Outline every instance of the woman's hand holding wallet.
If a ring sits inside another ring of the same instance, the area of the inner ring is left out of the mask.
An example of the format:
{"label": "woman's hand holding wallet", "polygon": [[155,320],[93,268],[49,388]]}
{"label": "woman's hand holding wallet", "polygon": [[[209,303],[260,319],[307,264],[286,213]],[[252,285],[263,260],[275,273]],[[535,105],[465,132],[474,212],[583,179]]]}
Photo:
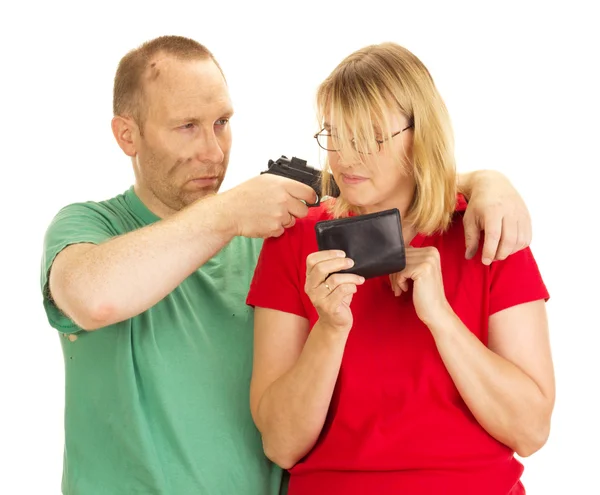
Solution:
{"label": "woman's hand holding wallet", "polygon": [[357,290],[357,286],[364,283],[364,277],[350,273],[339,273],[340,271],[351,268],[354,264],[353,260],[347,258],[345,252],[338,250],[325,250],[312,253],[307,257],[307,266],[305,290],[319,315],[319,322],[336,331],[349,332],[354,321],[350,307],[353,295]]}
{"label": "woman's hand holding wallet", "polygon": [[[397,297],[409,290],[408,280],[413,280],[413,301],[418,317],[428,325],[452,311],[444,292],[439,253],[435,247],[405,248],[399,211],[395,208],[381,212],[318,222],[315,227],[319,251],[310,255],[307,260],[307,283],[306,290],[321,318],[336,326],[351,329],[352,317],[349,305],[358,284],[356,278],[343,278],[350,274],[370,278],[385,275],[390,277],[391,287]],[[336,257],[336,253],[344,253],[349,258],[340,257]],[[333,291],[339,287],[339,295]],[[346,264],[351,259],[352,265]]]}

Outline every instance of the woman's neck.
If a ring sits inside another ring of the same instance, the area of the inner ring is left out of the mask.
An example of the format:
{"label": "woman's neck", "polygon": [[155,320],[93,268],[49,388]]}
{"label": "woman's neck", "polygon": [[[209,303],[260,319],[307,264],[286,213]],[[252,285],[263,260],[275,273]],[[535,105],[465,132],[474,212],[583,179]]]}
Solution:
{"label": "woman's neck", "polygon": [[413,224],[403,221],[408,217],[408,212],[412,203],[414,195],[412,194],[401,197],[397,197],[393,199],[376,204],[358,208],[359,214],[366,214],[379,212],[395,208],[399,210],[404,241],[407,247],[417,234],[417,231]]}

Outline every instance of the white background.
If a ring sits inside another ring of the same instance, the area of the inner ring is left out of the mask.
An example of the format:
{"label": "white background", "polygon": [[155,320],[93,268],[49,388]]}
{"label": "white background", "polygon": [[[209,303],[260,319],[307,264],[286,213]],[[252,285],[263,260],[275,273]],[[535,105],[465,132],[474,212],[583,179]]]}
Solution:
{"label": "white background", "polygon": [[145,2],[83,2],[69,6],[61,2],[6,4],[0,14],[1,59],[0,196],[2,207],[1,254],[0,435],[0,494],[59,494],[63,433],[63,364],[58,335],[48,325],[40,303],[39,272],[43,233],[58,208],[73,201],[106,199],[124,191],[134,180],[130,162],[115,144],[110,130],[112,80],[119,59],[130,49],[155,36],[172,33],[193,37],[211,48],[227,75],[236,112],[232,122],[235,139],[225,189],[264,170],[268,159],[283,155],[303,157],[316,166],[320,157],[312,135],[317,131],[313,104],[315,87],[346,54],[367,44],[392,40],[412,50],[429,68],[449,108],[455,130],[460,171],[489,167],[506,173],[524,196],[534,219],[533,248],[552,298],[548,304],[557,381],[557,399],[551,437],[544,449],[526,460],[524,480],[529,494],[600,494],[599,470],[600,410],[597,399],[600,388],[599,330],[598,185],[600,126],[598,18],[584,2],[407,2],[247,2],[241,5],[198,1],[187,3],[163,2],[152,8]]}

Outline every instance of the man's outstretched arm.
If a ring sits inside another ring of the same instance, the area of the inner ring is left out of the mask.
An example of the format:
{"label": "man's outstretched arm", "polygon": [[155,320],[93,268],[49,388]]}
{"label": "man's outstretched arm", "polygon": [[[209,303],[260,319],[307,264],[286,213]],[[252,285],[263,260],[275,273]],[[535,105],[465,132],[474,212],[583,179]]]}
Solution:
{"label": "man's outstretched arm", "polygon": [[290,179],[265,174],[250,180],[224,193],[202,199],[168,218],[143,228],[98,244],[83,243],[67,246],[54,258],[49,277],[49,294],[56,306],[80,327],[86,330],[93,330],[128,319],[148,309],[174,290],[181,282],[211,258],[235,236],[260,237],[278,236],[298,218],[305,216],[309,210],[301,199],[309,203],[315,199],[314,191],[310,187]]}

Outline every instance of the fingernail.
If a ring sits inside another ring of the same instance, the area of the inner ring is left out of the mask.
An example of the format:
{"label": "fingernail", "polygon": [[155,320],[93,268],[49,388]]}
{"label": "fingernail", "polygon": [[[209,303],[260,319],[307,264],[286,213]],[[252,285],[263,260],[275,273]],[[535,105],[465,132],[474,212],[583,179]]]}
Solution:
{"label": "fingernail", "polygon": [[345,252],[343,251],[337,251],[337,255],[338,257],[342,257],[342,258],[346,256]]}
{"label": "fingernail", "polygon": [[354,261],[351,259],[347,259],[346,263],[348,267],[352,267],[354,265]]}
{"label": "fingernail", "polygon": [[359,279],[360,283],[364,283],[365,282],[365,278],[361,276]]}
{"label": "fingernail", "polygon": [[492,261],[491,259],[487,258],[483,258],[482,262],[483,262],[484,265],[490,265]]}
{"label": "fingernail", "polygon": [[471,249],[467,249],[465,253],[465,257],[468,261],[469,260],[473,257],[474,253]]}

